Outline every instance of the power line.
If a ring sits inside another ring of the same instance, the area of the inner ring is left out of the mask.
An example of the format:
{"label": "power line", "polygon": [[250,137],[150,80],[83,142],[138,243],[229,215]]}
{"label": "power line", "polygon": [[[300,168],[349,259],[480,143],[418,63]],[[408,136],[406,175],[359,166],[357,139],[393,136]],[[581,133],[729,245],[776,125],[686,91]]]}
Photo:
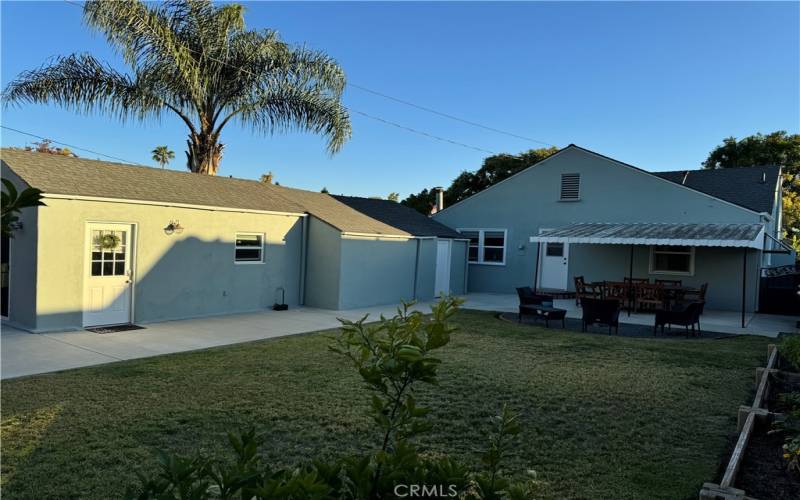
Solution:
{"label": "power line", "polygon": [[141,165],[141,164],[106,154],[86,148],[66,143],[35,134],[10,127],[4,125],[0,125],[1,128],[21,134],[32,137],[51,142],[77,150],[83,151],[130,164],[135,165]]}
{"label": "power line", "polygon": [[[442,137],[360,111],[354,109],[343,104],[342,107],[357,114],[394,127],[432,139],[462,147],[492,154],[497,154],[496,152],[450,139]],[[552,146],[552,144],[516,135],[453,116],[443,113],[377,92],[358,85],[348,84],[356,88],[367,91],[429,112],[475,126],[496,132],[539,143]],[[189,51],[229,67],[252,75],[257,76],[248,70],[231,64],[204,53],[201,53],[189,47],[185,47]],[[70,0],[62,0],[63,2],[83,9],[82,5]]]}
{"label": "power line", "polygon": [[348,82],[348,86],[409,106],[427,112],[446,118],[476,127],[512,137],[548,146],[556,147],[554,144],[523,136],[492,127],[476,122],[468,120],[424,106],[416,104],[412,102],[385,94],[354,83]]}

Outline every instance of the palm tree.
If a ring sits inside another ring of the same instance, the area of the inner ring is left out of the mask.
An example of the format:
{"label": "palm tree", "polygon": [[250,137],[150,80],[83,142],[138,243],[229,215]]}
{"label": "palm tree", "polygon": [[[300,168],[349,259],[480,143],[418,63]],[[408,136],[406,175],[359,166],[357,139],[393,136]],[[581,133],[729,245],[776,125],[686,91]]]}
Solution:
{"label": "palm tree", "polygon": [[232,119],[260,134],[300,130],[325,135],[330,154],[337,152],[351,135],[350,115],[340,101],[345,84],[344,71],[334,60],[322,52],[288,45],[272,30],[248,31],[244,27],[243,6],[234,4],[215,6],[210,0],[180,0],[146,4],[139,0],[89,0],[84,5],[84,20],[91,27],[102,33],[130,67],[130,73],[121,72],[87,54],[75,54],[57,58],[50,64],[21,74],[2,92],[6,103],[51,103],[80,112],[110,114],[122,120],[133,119],[141,121],[159,119],[166,110],[177,115],[189,128],[187,167],[193,172],[215,174],[219,167],[224,145],[220,141],[221,131]]}
{"label": "palm tree", "polygon": [[166,146],[157,146],[152,152],[152,159],[160,164],[161,168],[164,169],[166,165],[175,157],[175,153]]}

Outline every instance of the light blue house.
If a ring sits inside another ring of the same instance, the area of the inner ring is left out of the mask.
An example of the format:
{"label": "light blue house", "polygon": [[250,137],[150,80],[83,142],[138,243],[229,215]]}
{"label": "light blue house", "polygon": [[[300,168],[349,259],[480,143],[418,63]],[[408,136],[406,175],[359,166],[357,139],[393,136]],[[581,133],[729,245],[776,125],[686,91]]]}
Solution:
{"label": "light blue house", "polygon": [[651,173],[571,144],[543,161],[475,195],[434,214],[434,218],[470,238],[468,291],[476,292],[514,293],[514,287],[535,285],[539,289],[574,290],[574,277],[582,276],[588,281],[622,281],[624,277],[678,279],[690,287],[708,283],[707,305],[710,309],[756,311],[760,272],[765,267],[795,262],[780,241],[782,176],[780,167],[764,167]]}
{"label": "light blue house", "polygon": [[25,209],[13,239],[4,238],[2,257],[2,315],[11,325],[38,332],[130,323],[142,323],[270,309],[274,304],[350,310],[380,304],[397,304],[402,300],[429,300],[442,293],[465,294],[467,241],[460,233],[393,201],[334,196],[239,179],[209,176],[10,149],[1,149],[2,175],[21,189],[30,186],[43,190],[45,206]]}

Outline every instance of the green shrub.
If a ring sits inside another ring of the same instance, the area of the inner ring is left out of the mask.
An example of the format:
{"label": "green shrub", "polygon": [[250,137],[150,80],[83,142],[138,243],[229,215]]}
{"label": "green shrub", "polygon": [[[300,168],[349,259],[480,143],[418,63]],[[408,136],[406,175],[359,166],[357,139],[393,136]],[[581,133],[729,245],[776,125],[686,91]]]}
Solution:
{"label": "green shrub", "polygon": [[785,359],[796,369],[800,370],[800,335],[790,335],[783,337],[779,345],[779,354]]}
{"label": "green shrub", "polygon": [[434,304],[430,319],[404,303],[395,316],[368,325],[366,316],[357,322],[341,320],[342,328],[330,350],[348,358],[372,394],[371,415],[381,438],[379,448],[359,455],[328,462],[316,460],[290,468],[274,468],[264,462],[258,451],[265,439],[253,430],[227,435],[235,458],[232,462],[212,461],[199,456],[187,458],[161,452],[159,456],[160,469],[154,477],[140,476],[141,484],[128,490],[128,498],[147,499],[196,499],[225,498],[286,500],[305,499],[386,499],[399,497],[521,500],[532,497],[537,486],[535,479],[515,483],[508,479],[501,467],[503,457],[520,431],[516,416],[507,408],[491,419],[492,429],[488,445],[482,455],[485,470],[473,471],[447,456],[426,456],[417,451],[412,439],[430,427],[425,418],[430,409],[419,407],[412,394],[416,383],[435,384],[441,361],[432,354],[448,344],[455,329],[448,321],[461,303],[459,299],[448,297]]}

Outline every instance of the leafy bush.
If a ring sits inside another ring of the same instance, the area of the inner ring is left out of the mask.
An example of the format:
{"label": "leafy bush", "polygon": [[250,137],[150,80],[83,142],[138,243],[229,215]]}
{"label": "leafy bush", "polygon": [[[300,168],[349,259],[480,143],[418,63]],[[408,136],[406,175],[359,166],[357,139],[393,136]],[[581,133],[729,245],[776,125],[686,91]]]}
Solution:
{"label": "leafy bush", "polygon": [[800,335],[788,335],[783,337],[779,345],[779,354],[785,359],[796,369],[800,370]]}
{"label": "leafy bush", "polygon": [[235,459],[231,462],[214,461],[198,456],[187,458],[159,452],[159,471],[154,477],[140,476],[141,485],[129,489],[128,498],[147,499],[207,499],[211,498],[274,499],[349,499],[428,498],[495,499],[520,500],[532,497],[537,486],[535,477],[523,482],[512,482],[501,469],[502,459],[520,429],[517,417],[507,408],[491,419],[492,431],[488,445],[482,455],[485,470],[474,472],[448,456],[429,456],[419,453],[412,440],[431,426],[425,419],[430,410],[419,406],[413,395],[415,384],[436,384],[440,360],[432,354],[448,344],[455,328],[447,322],[461,304],[459,299],[447,297],[433,306],[430,318],[410,309],[412,304],[403,303],[396,316],[368,325],[366,316],[357,322],[343,320],[340,334],[329,348],[351,361],[372,394],[371,415],[381,437],[380,447],[360,455],[327,462],[316,460],[290,468],[274,468],[264,462],[258,451],[265,438],[252,430],[227,435]]}

